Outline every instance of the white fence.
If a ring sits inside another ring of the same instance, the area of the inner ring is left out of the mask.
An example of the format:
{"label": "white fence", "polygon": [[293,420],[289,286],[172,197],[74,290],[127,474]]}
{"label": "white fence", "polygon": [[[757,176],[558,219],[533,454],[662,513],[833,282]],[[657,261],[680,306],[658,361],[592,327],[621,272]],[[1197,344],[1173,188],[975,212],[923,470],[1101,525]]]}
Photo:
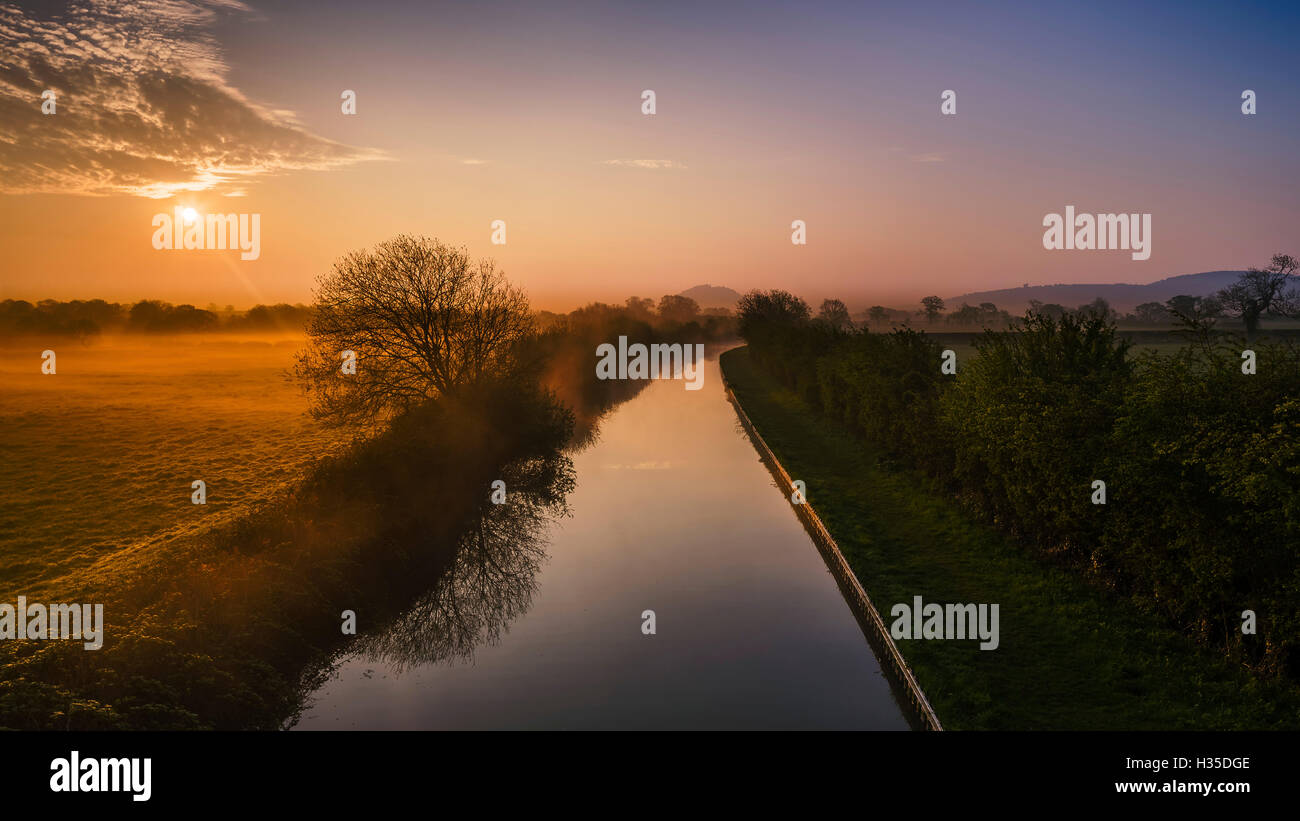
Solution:
{"label": "white fence", "polygon": [[[806,499],[793,507],[805,525],[835,578],[868,639],[898,686],[903,690],[923,729],[937,731],[943,730],[937,716],[908,665],[898,649],[882,618],[846,561],[837,544]],[[751,440],[789,499],[794,490],[793,481],[753,425],[728,383],[726,392]]]}

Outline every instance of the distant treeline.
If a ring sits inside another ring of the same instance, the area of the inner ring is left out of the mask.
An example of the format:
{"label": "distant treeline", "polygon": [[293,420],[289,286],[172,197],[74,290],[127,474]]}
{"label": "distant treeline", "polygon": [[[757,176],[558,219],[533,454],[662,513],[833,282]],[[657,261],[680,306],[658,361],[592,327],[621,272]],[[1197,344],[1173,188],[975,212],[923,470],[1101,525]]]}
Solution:
{"label": "distant treeline", "polygon": [[591,338],[601,337],[598,342],[610,342],[608,335],[663,339],[667,341],[685,343],[707,342],[736,337],[736,317],[726,309],[701,310],[694,299],[678,295],[665,295],[657,305],[649,298],[630,297],[621,306],[595,302],[565,314],[542,311],[537,314],[537,326],[543,332],[592,330],[599,328],[604,329]]}
{"label": "distant treeline", "polygon": [[[173,333],[233,331],[302,331],[310,319],[314,308],[301,304],[257,305],[245,311],[211,305],[202,309],[190,304],[175,304],[158,300],[142,300],[131,305],[98,299],[61,301],[55,300],[28,301],[7,299],[0,302],[0,337],[48,334],[86,337],[111,332]],[[599,317],[656,329],[672,335],[677,342],[707,341],[734,334],[734,317],[724,309],[701,310],[697,303],[686,296],[664,296],[657,304],[647,298],[631,297],[621,306],[594,303],[565,315],[542,310],[536,314],[538,326],[543,331],[571,322],[589,324]]]}
{"label": "distant treeline", "polygon": [[[1160,616],[1207,644],[1267,674],[1300,677],[1300,388],[1300,347],[1263,339],[1250,344],[1257,358],[1254,374],[1243,373],[1243,340],[1190,321],[1188,344],[1174,354],[1132,353],[1110,314],[1099,311],[1048,313],[1031,311],[1005,331],[986,331],[976,341],[977,355],[959,362],[956,375],[941,374],[942,345],[913,328],[883,334],[847,329],[812,315],[808,305],[785,291],[754,292],[742,299],[739,326],[756,362],[824,414],[861,435],[873,452],[929,475],[944,490],[1042,556],[1051,557]],[[1243,612],[1256,615],[1258,635],[1243,635]],[[1105,504],[1094,504],[1094,481],[1105,482]]]}
{"label": "distant treeline", "polygon": [[[1146,328],[1177,327],[1182,321],[1181,316],[1200,315],[1220,320],[1232,321],[1217,298],[1186,295],[1178,295],[1164,302],[1149,302],[1137,305],[1131,312],[1123,313],[1116,310],[1104,299],[1098,298],[1089,303],[1072,308],[1060,304],[1029,300],[1029,310],[1034,313],[1058,319],[1067,315],[1100,314],[1122,328]],[[944,300],[934,296],[923,299],[919,310],[897,309],[876,305],[854,317],[857,326],[873,326],[878,328],[922,324],[930,328],[940,324],[957,328],[980,329],[988,328],[999,329],[1007,327],[1014,319],[1012,314],[990,302],[971,305],[964,302],[947,313]],[[1281,314],[1269,314],[1264,317],[1275,320],[1287,318]]]}
{"label": "distant treeline", "polygon": [[124,304],[95,299],[66,301],[44,300],[34,303],[23,300],[0,300],[0,335],[14,336],[36,334],[92,336],[107,332],[155,332],[168,333],[214,331],[261,331],[270,330],[301,331],[310,316],[311,307],[299,304],[258,305],[246,311],[235,311],[232,306],[220,311],[215,305],[203,310],[189,304],[176,305],[158,300],[142,300],[133,304]]}
{"label": "distant treeline", "polygon": [[571,407],[578,408],[578,431],[581,436],[595,422],[584,418],[580,409],[586,407],[606,407],[630,397],[644,388],[647,382],[635,380],[600,380],[594,378],[595,351],[603,343],[615,344],[620,336],[626,336],[629,343],[705,344],[737,339],[736,318],[728,312],[701,313],[694,300],[685,297],[665,296],[655,311],[651,300],[631,297],[622,305],[593,303],[565,314],[542,312],[537,317],[538,333],[529,339],[527,357],[543,369],[542,383]]}

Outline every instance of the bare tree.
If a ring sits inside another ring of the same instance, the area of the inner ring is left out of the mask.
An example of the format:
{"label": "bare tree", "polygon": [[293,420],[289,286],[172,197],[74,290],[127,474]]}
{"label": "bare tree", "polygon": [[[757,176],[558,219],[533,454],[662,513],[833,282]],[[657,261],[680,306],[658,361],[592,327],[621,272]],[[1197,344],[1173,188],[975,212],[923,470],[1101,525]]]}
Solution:
{"label": "bare tree", "polygon": [[[534,331],[526,297],[508,283],[490,260],[472,262],[465,248],[453,249],[434,239],[401,235],[368,251],[352,252],[334,264],[332,272],[317,279],[315,313],[307,329],[309,345],[297,355],[295,372],[313,398],[312,415],[329,423],[373,425],[437,396],[453,394],[464,387],[491,378],[507,377],[520,369],[518,345]],[[348,351],[355,355],[355,374],[344,368]]]}
{"label": "bare tree", "polygon": [[1227,313],[1241,317],[1246,326],[1247,340],[1252,342],[1258,329],[1261,317],[1270,312],[1293,316],[1300,312],[1300,296],[1289,286],[1300,264],[1294,257],[1284,254],[1273,255],[1269,266],[1263,269],[1252,268],[1242,274],[1236,283],[1218,293],[1218,301]]}

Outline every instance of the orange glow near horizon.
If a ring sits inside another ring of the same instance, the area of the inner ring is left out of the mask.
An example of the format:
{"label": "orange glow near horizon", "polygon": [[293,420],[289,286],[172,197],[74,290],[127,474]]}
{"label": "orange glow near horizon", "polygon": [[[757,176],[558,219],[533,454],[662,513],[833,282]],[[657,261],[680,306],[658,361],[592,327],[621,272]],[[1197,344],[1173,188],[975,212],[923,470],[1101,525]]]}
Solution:
{"label": "orange glow near horizon", "polygon": [[[609,35],[598,43],[534,9],[509,22],[454,9],[383,20],[312,20],[310,41],[287,36],[303,19],[235,15],[241,36],[224,38],[227,17],[196,19],[185,32],[190,62],[168,62],[175,32],[153,31],[149,20],[104,22],[139,37],[172,81],[159,87],[115,62],[71,54],[39,78],[40,29],[17,27],[20,60],[33,74],[30,98],[0,99],[19,115],[12,142],[0,142],[0,299],[145,299],[247,307],[257,302],[310,302],[314,280],[342,256],[402,233],[425,234],[491,258],[539,309],[568,310],[585,303],[675,293],[700,284],[792,290],[808,299],[843,298],[855,311],[872,303],[914,306],[920,296],[1063,282],[1149,282],[1173,275],[1264,264],[1272,253],[1294,252],[1300,205],[1283,169],[1295,167],[1284,121],[1242,119],[1231,105],[1186,102],[1192,80],[1167,80],[1168,106],[1148,86],[1111,88],[1105,106],[1059,94],[1059,78],[1070,71],[1094,72],[1087,53],[1062,52],[1051,68],[1003,48],[1030,38],[1012,31],[956,50],[932,43],[915,54],[898,44],[916,34],[892,20],[790,19],[761,11],[746,25],[705,20],[688,31],[652,16],[628,24],[619,11],[593,12],[588,26]],[[1042,249],[1042,217],[1069,205],[1083,212],[1140,212],[1153,214],[1153,254],[1144,262],[1120,252],[1052,252]],[[180,205],[204,213],[261,214],[261,255],[254,261],[220,250],[159,251],[151,247],[151,217]],[[41,115],[39,88],[83,69],[102,73],[135,96],[102,100],[67,80],[55,116]],[[960,82],[957,116],[940,115],[940,90]],[[1205,163],[1207,140],[1238,161],[1218,168]],[[791,221],[807,222],[808,245],[791,245]],[[357,90],[357,114],[341,112],[340,90]],[[507,245],[490,243],[492,221],[507,221]],[[656,90],[658,112],[641,114],[641,91]],[[1177,55],[1153,55],[1154,71],[1178,64]],[[339,47],[323,64],[317,42]],[[1034,31],[1044,49],[1056,34]]]}

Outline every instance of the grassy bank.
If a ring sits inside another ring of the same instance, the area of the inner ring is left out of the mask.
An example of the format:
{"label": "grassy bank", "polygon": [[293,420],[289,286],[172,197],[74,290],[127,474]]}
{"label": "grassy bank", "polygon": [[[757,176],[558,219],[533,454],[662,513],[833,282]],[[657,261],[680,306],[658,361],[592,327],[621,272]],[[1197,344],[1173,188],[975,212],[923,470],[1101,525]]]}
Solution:
{"label": "grassy bank", "polygon": [[1027,554],[1006,537],[964,515],[955,502],[935,492],[923,477],[884,465],[866,445],[753,366],[746,347],[725,353],[720,362],[744,409],[793,478],[806,482],[809,500],[839,543],[841,550],[889,624],[889,607],[919,595],[928,603],[996,603],[1000,605],[1000,647],[982,652],[974,641],[899,641],[899,646],[947,729],[1255,729],[1300,727],[1300,694],[1289,685],[1261,680],[1111,596]]}

